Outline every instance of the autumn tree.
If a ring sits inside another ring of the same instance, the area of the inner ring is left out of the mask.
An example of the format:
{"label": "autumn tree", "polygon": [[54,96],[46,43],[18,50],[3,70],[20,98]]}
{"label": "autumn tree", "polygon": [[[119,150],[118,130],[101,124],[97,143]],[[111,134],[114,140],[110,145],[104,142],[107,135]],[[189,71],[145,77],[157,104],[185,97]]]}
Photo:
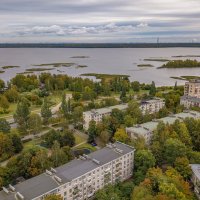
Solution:
{"label": "autumn tree", "polygon": [[52,194],[47,196],[43,199],[46,200],[63,200],[62,196],[60,195]]}
{"label": "autumn tree", "polygon": [[128,135],[124,129],[117,129],[117,130],[114,135],[113,139],[117,141],[124,142],[122,143],[127,143],[129,139]]}

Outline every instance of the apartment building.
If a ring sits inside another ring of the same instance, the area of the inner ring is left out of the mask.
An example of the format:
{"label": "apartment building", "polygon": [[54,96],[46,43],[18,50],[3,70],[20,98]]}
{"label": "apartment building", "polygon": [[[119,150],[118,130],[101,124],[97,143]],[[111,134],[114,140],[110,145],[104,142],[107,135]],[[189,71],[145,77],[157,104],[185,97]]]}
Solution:
{"label": "apartment building", "polygon": [[[90,121],[94,120],[97,123],[101,122],[103,118],[103,117],[108,116],[110,115],[113,109],[125,110],[128,108],[128,104],[122,104],[118,105],[105,108],[98,109],[85,112],[83,112],[83,119],[84,123],[83,124],[83,128],[86,130],[88,130]],[[149,113],[150,114],[156,113],[157,112],[162,108],[166,105],[165,104],[164,100],[159,98],[154,98],[156,99],[145,100],[141,101],[140,106],[140,108],[143,114]]]}
{"label": "apartment building", "polygon": [[40,175],[25,181],[14,186],[10,185],[6,188],[4,187],[0,194],[0,200],[43,200],[46,195],[53,194],[60,194],[64,200],[81,200],[88,199],[94,195],[96,191],[102,188],[108,184],[114,184],[125,180],[131,177],[133,172],[134,158],[134,148],[119,142],[113,144],[109,144],[104,148],[92,153],[88,155],[84,155],[64,165],[54,169],[53,168],[46,170],[46,172]]}
{"label": "apartment building", "polygon": [[94,120],[97,123],[101,122],[103,118],[103,117],[108,116],[110,115],[113,109],[126,110],[128,106],[128,104],[122,104],[114,106],[104,108],[96,109],[90,111],[84,112],[83,113],[83,121],[84,119],[83,128],[86,130],[88,130],[90,121]]}
{"label": "apartment building", "polygon": [[196,97],[186,96],[182,96],[180,99],[180,104],[184,106],[185,108],[189,109],[191,107],[200,107],[200,98]]}
{"label": "apartment building", "polygon": [[141,124],[136,125],[132,127],[127,127],[126,130],[127,134],[132,138],[135,139],[139,137],[143,137],[148,145],[149,144],[150,144],[153,134],[153,131],[156,130],[157,126],[161,121],[165,123],[166,124],[173,124],[176,120],[180,120],[181,121],[187,118],[189,118],[200,119],[200,112],[192,111],[186,111],[184,112],[172,115],[169,116],[164,118],[158,119],[154,119],[153,121]]}
{"label": "apartment building", "polygon": [[190,81],[185,83],[184,92],[184,96],[188,96],[200,98],[200,80],[192,80]]}
{"label": "apartment building", "polygon": [[140,108],[143,114],[149,113],[150,114],[156,113],[157,112],[165,106],[165,102],[164,99],[157,98],[153,98],[155,99],[145,100],[141,101]]}
{"label": "apartment building", "polygon": [[180,100],[180,104],[187,108],[194,107],[194,106],[196,107],[200,107],[200,80],[192,80],[190,81],[185,83],[184,92],[184,96],[182,96]]}
{"label": "apartment building", "polygon": [[200,164],[191,164],[190,167],[191,165],[192,173],[192,181],[194,185],[194,191],[197,196],[198,199],[200,200]]}

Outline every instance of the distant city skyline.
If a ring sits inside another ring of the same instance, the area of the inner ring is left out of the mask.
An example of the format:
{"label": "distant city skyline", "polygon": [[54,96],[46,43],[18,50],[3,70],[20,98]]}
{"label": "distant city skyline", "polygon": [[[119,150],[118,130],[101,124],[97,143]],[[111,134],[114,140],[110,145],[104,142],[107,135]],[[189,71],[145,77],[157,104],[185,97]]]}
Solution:
{"label": "distant city skyline", "polygon": [[0,33],[0,43],[7,42],[63,42],[67,43],[74,42],[80,43],[109,42],[157,42],[159,37],[159,42],[200,42],[200,0],[170,0],[166,1],[158,0],[82,0],[75,1],[69,0],[1,0],[0,13],[0,22],[1,26]]}

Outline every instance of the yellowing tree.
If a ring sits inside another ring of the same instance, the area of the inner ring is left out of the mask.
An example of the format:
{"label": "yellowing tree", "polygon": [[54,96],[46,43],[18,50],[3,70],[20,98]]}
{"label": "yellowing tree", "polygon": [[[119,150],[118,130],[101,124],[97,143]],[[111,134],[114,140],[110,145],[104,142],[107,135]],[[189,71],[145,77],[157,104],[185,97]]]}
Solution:
{"label": "yellowing tree", "polygon": [[124,143],[128,142],[129,138],[127,133],[126,133],[124,129],[117,129],[117,130],[114,135],[114,139],[117,141],[119,141]]}
{"label": "yellowing tree", "polygon": [[63,200],[62,196],[61,195],[51,194],[53,195],[48,195],[47,198],[46,196],[44,200]]}

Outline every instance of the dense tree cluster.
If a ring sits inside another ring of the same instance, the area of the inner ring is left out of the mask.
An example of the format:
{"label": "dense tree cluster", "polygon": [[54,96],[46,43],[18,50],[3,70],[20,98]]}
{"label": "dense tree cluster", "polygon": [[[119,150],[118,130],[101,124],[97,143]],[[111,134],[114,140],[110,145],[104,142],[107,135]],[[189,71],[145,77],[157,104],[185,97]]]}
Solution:
{"label": "dense tree cluster", "polygon": [[167,61],[169,62],[165,64],[161,67],[159,68],[193,68],[200,67],[200,62],[196,61],[198,60],[193,60],[187,59],[185,60],[177,60]]}

